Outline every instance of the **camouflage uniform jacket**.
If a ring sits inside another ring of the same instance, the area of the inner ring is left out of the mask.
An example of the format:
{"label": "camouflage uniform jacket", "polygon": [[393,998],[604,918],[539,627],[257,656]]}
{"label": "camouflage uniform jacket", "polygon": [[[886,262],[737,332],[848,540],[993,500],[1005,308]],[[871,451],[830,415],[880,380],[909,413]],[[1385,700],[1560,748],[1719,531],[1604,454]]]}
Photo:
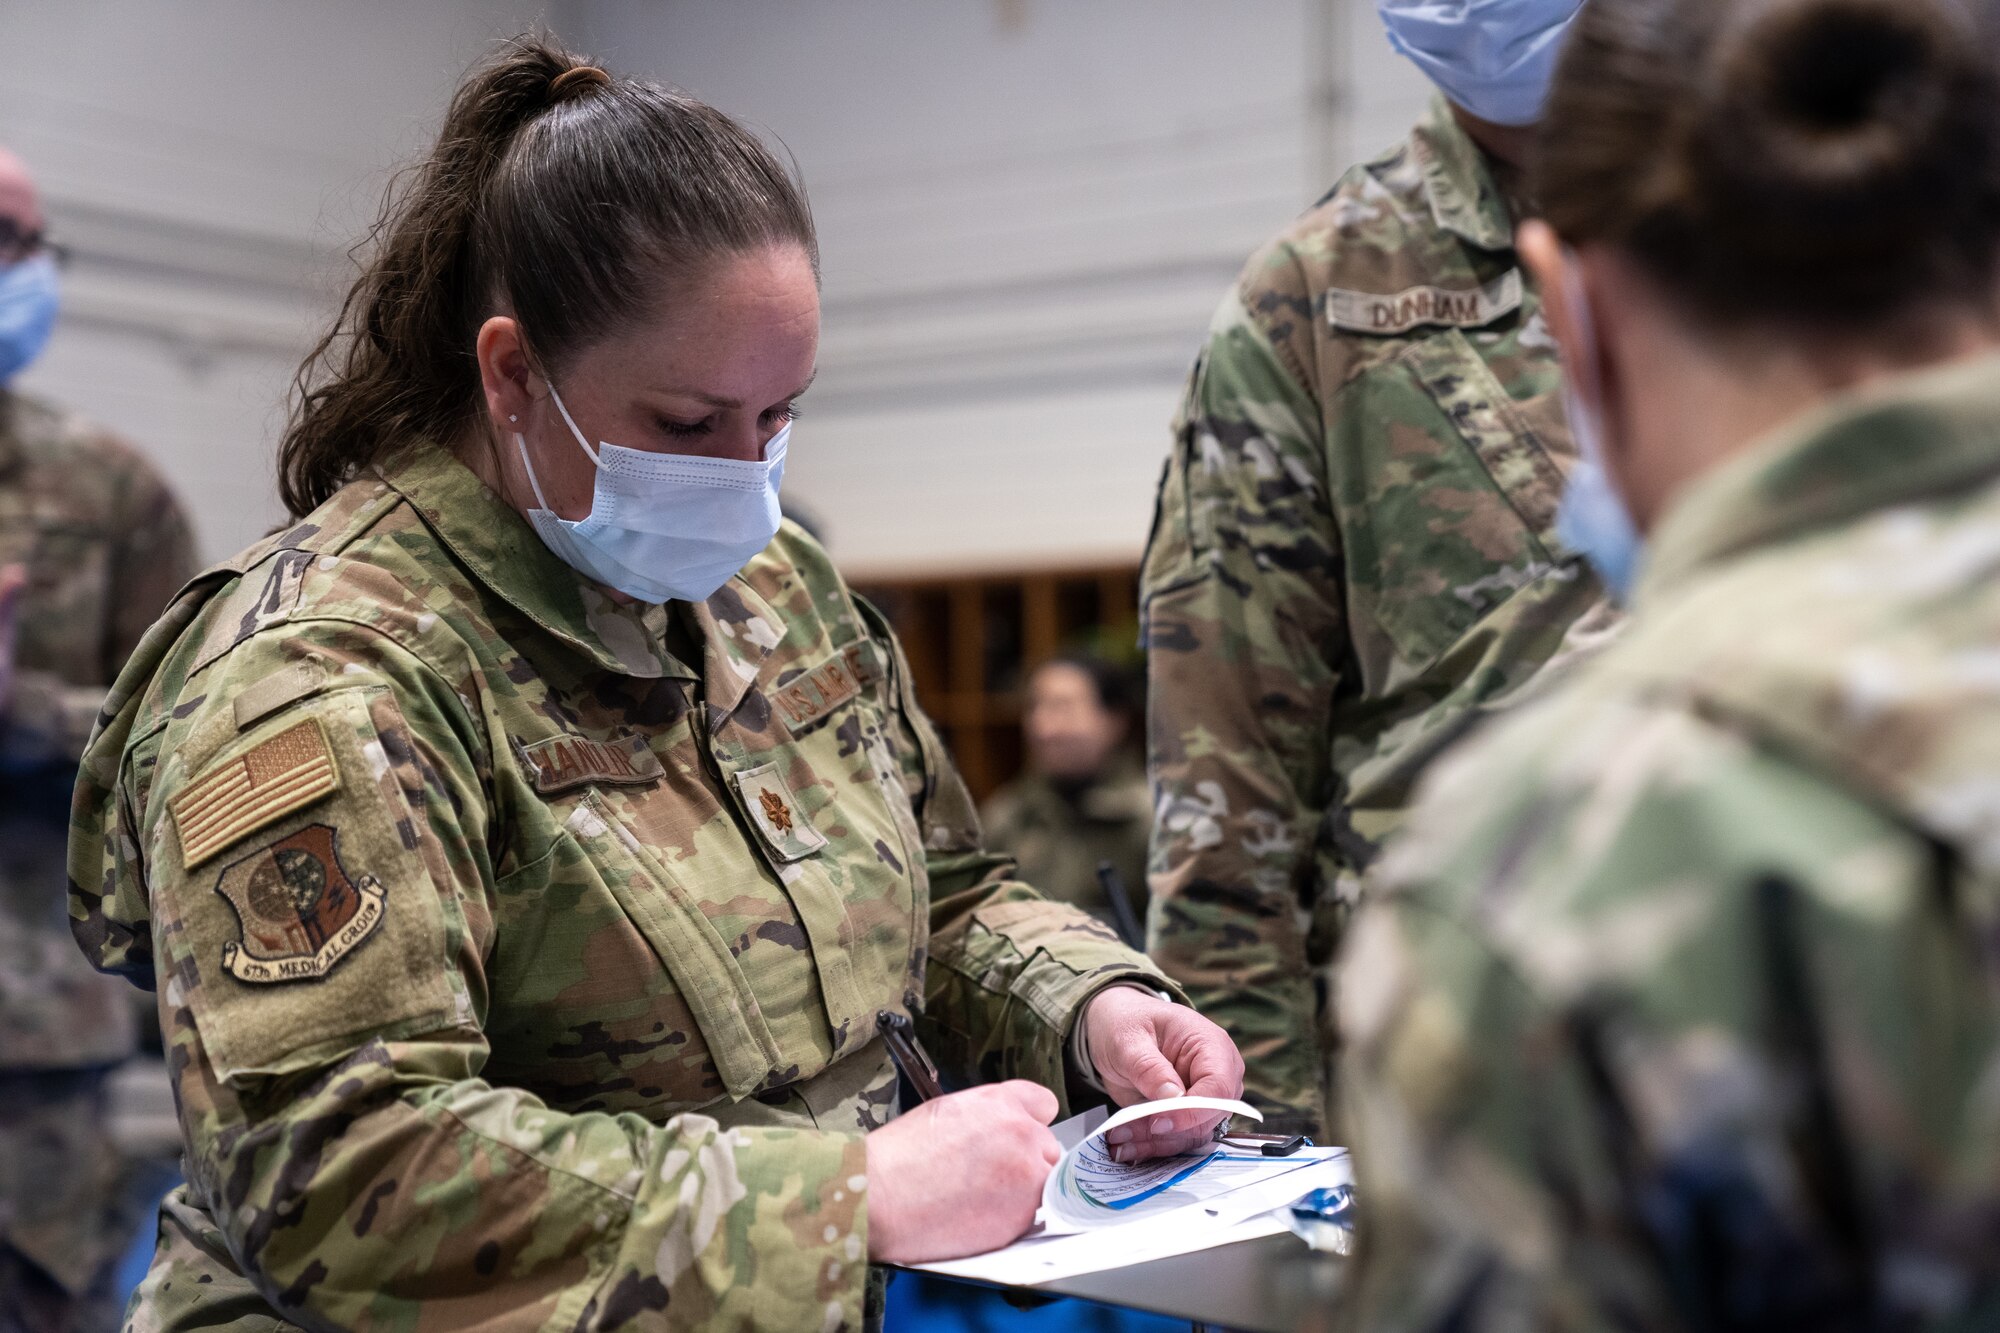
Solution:
{"label": "camouflage uniform jacket", "polygon": [[100,965],[157,986],[187,1148],[187,1187],[169,1203],[137,1326],[265,1328],[276,1315],[314,1329],[411,1330],[442,1322],[540,1329],[861,1327],[867,1264],[863,1132],[893,1115],[894,1073],[874,1025],[882,1010],[923,1010],[922,1033],[939,1063],[965,1081],[1021,1075],[1063,1090],[1067,1030],[1085,999],[1115,979],[1157,975],[1098,924],[1009,880],[1010,862],[982,853],[971,801],[912,696],[891,634],[795,526],[705,605],[621,608],[578,578],[455,458],[424,444],[192,586],[148,637],[115,690],[81,778],[72,851],[75,932]]}
{"label": "camouflage uniform jacket", "polygon": [[1439,766],[1352,929],[1341,996],[1362,1211],[1362,1265],[1349,1324],[1368,1329],[1708,1329],[1993,1327],[2000,1318],[2000,1109],[1995,946],[2000,924],[2000,357],[1890,384],[1774,438],[1694,485],[1659,528],[1623,642]]}
{"label": "camouflage uniform jacket", "polygon": [[981,809],[989,846],[1016,858],[1022,878],[1049,897],[1075,905],[1105,922],[1117,922],[1098,875],[1099,866],[1107,862],[1116,868],[1136,921],[1144,922],[1146,909],[1146,862],[1150,828],[1150,799],[1146,780],[1134,759],[1119,756],[1095,779],[1070,796],[1043,775],[1027,773],[994,794]]}
{"label": "camouflage uniform jacket", "polygon": [[1439,102],[1403,145],[1349,173],[1336,190],[1254,258],[1217,315],[1181,413],[1142,579],[1150,680],[1149,759],[1158,802],[1152,857],[1153,956],[1243,1048],[1252,1100],[1308,1127],[1322,1120],[1316,984],[1374,845],[1400,821],[1416,772],[1467,715],[1518,687],[1555,655],[1569,627],[1601,602],[1595,578],[1555,538],[1556,509],[1573,451],[1562,411],[1558,354],[1513,245],[1513,210],[1490,163]]}
{"label": "camouflage uniform jacket", "polygon": [[110,684],[145,631],[195,569],[190,526],[165,484],[144,458],[102,429],[31,398],[0,391],[0,565],[25,564],[31,578],[18,612],[13,701],[0,719],[0,1069],[64,1069],[109,1064],[133,1055],[137,1036],[127,989],[93,972],[76,951],[67,925],[65,847],[74,769]]}

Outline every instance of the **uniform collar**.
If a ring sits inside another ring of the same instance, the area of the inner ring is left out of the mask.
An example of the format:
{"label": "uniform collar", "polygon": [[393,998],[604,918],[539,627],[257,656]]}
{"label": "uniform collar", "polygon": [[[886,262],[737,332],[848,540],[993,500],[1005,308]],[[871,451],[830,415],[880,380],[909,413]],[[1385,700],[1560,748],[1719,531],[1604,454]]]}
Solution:
{"label": "uniform collar", "polygon": [[1465,132],[1441,94],[1433,97],[1429,111],[1412,132],[1411,140],[1422,174],[1425,191],[1437,226],[1489,252],[1511,250],[1515,244],[1515,221],[1508,199],[1485,152]]}
{"label": "uniform collar", "polygon": [[703,648],[702,694],[705,701],[718,717],[732,713],[765,668],[785,632],[784,624],[772,606],[739,574],[702,604],[685,604],[695,633]]}
{"label": "uniform collar", "polygon": [[666,607],[618,604],[550,552],[527,522],[446,450],[422,440],[380,469],[385,481],[411,504],[434,534],[479,581],[547,631],[578,649],[601,667],[630,677],[698,679],[698,673],[678,661],[665,647]]}
{"label": "uniform collar", "polygon": [[1778,432],[1698,482],[1670,508],[1653,536],[1635,600],[1642,603],[1681,583],[1706,566],[1752,550],[1891,507],[1962,492],[2000,474],[2000,355],[1988,355],[1896,378],[1847,397]]}

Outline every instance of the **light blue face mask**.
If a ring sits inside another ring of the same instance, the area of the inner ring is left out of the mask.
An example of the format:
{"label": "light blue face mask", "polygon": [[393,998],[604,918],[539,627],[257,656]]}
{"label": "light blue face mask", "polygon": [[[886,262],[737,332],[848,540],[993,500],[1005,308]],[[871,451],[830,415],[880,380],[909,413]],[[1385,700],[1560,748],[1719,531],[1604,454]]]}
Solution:
{"label": "light blue face mask", "polygon": [[[1561,541],[1584,554],[1619,604],[1629,606],[1645,553],[1645,544],[1611,479],[1589,446],[1582,446],[1582,457],[1568,479],[1559,509],[1557,532]],[[1571,413],[1572,428],[1581,444],[1585,434],[1578,426],[1577,407],[1572,394]]]}
{"label": "light blue face mask", "polygon": [[60,303],[60,293],[56,267],[52,257],[43,253],[0,270],[0,385],[8,382],[41,354],[54,330]]}
{"label": "light blue face mask", "polygon": [[1498,125],[1525,126],[1540,120],[1566,36],[1584,0],[1376,0],[1392,46],[1422,69],[1449,100],[1482,120]]}
{"label": "light blue face mask", "polygon": [[584,520],[563,520],[549,509],[520,433],[513,435],[539,507],[527,514],[538,535],[553,553],[578,572],[645,603],[704,602],[773,540],[781,523],[779,495],[790,429],[789,423],[768,442],[760,462],[649,452],[603,442],[593,451],[552,385],[552,398],[574,438],[597,467],[591,511]]}
{"label": "light blue face mask", "polygon": [[[1566,376],[1564,394],[1571,433],[1578,446],[1579,460],[1568,479],[1558,512],[1557,535],[1562,542],[1584,554],[1619,604],[1629,605],[1645,556],[1645,542],[1605,465],[1601,420],[1595,402],[1602,400],[1599,385],[1592,383],[1589,401]],[[1597,351],[1593,317],[1577,274],[1576,259],[1572,254],[1565,266],[1565,293],[1577,345],[1569,358],[1571,364],[1593,368],[1587,372],[1594,381]]]}

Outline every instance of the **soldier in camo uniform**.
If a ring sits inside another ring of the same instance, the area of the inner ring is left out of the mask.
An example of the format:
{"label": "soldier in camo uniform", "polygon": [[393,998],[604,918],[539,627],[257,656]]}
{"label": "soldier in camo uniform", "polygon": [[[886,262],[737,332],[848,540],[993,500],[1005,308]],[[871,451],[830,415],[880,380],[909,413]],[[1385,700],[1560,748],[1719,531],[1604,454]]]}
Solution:
{"label": "soldier in camo uniform", "polygon": [[[150,633],[116,687],[80,785],[71,863],[77,938],[100,965],[157,988],[186,1138],[188,1185],[169,1199],[133,1328],[861,1329],[880,1308],[869,1262],[963,1255],[1008,1242],[1029,1226],[1057,1146],[1046,1125],[1069,1097],[1236,1093],[1242,1068],[1227,1040],[1105,927],[1011,879],[1009,861],[984,853],[969,796],[915,700],[894,636],[776,504],[794,403],[812,374],[819,320],[812,223],[798,187],[746,130],[690,98],[609,76],[542,41],[520,39],[461,86],[432,159],[384,219],[379,252],[315,363],[280,466],[295,525],[201,577]],[[909,1015],[959,1091],[896,1119],[896,1075],[877,1021]],[[1157,1116],[1119,1143],[1130,1158],[1184,1150],[1215,1125]]]}
{"label": "soldier in camo uniform", "polygon": [[1362,1330],[1912,1330],[2000,1326],[2000,934],[2000,3],[1978,0],[1591,0],[1561,69],[1537,193],[1548,219],[1523,231],[1571,367],[1584,466],[1564,508],[1609,582],[1635,591],[1622,640],[1438,766],[1354,924],[1342,972],[1361,1233],[1344,1326]]}
{"label": "soldier in camo uniform", "polygon": [[1237,1041],[1248,1063],[1249,1096],[1282,1126],[1324,1133],[1322,1021],[1332,952],[1366,864],[1401,819],[1416,773],[1468,717],[1517,691],[1575,637],[1611,619],[1595,578],[1556,533],[1556,508],[1574,452],[1565,422],[1557,350],[1513,240],[1524,205],[1520,165],[1556,49],[1579,0],[1381,1],[1392,39],[1437,81],[1442,93],[1406,141],[1347,175],[1332,193],[1256,256],[1218,312],[1180,414],[1142,579],[1150,679],[1149,764],[1157,803],[1151,863],[1151,954]]}
{"label": "soldier in camo uniform", "polygon": [[128,988],[93,972],[71,942],[65,892],[68,806],[77,764],[108,687],[141,635],[194,570],[189,523],[156,472],[135,451],[103,429],[6,385],[42,351],[57,314],[57,282],[36,191],[21,161],[0,149],[0,1330],[109,1330],[119,1317],[110,1271],[134,1224],[126,1167],[108,1135],[106,1076],[138,1051],[140,1030]]}

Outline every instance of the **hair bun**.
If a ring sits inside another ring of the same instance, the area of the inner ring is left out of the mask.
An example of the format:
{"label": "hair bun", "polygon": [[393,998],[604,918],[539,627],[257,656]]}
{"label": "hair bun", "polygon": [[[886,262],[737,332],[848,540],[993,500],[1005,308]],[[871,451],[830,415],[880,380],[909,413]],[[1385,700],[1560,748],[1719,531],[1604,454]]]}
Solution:
{"label": "hair bun", "polygon": [[586,95],[598,88],[608,86],[612,79],[603,69],[590,65],[575,65],[563,71],[550,81],[548,92],[549,104],[554,105]]}
{"label": "hair bun", "polygon": [[1991,108],[1997,89],[1985,33],[1954,0],[1737,0],[1717,36],[1705,84],[1698,88],[1684,169],[1691,211],[1769,262],[1809,265],[1867,261],[1893,246],[1916,245],[1971,207],[1990,207],[1997,167]]}

